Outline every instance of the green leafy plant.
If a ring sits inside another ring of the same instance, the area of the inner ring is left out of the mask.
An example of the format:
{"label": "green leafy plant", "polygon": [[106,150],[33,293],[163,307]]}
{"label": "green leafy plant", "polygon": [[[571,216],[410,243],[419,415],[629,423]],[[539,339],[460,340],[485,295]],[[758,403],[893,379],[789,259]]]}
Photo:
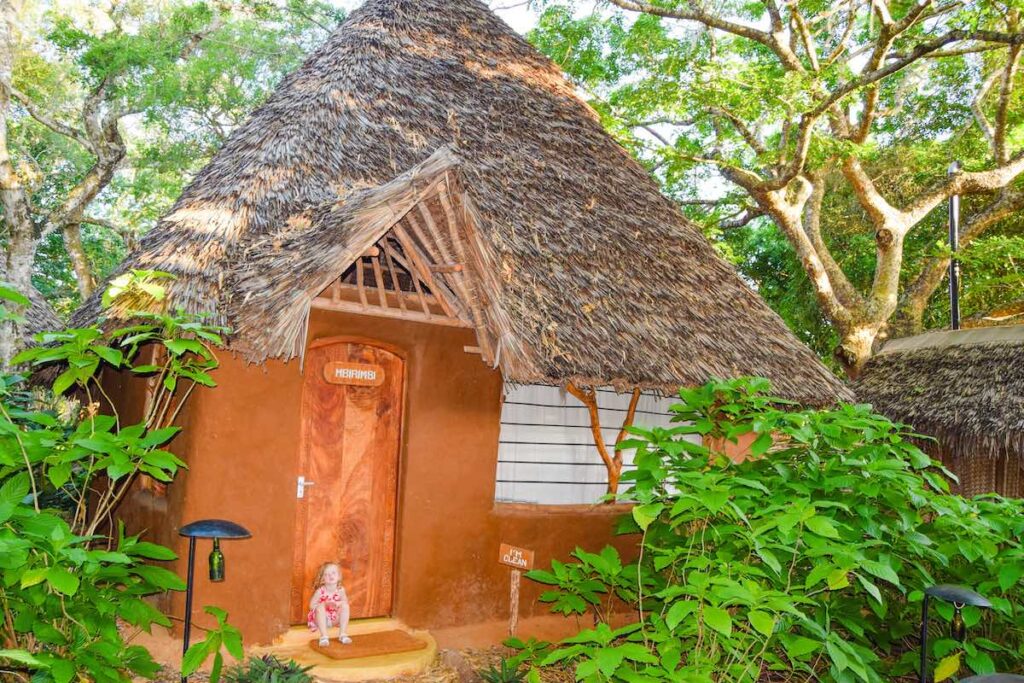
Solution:
{"label": "green leafy plant", "polygon": [[[130,327],[107,330],[96,327],[63,330],[39,335],[40,345],[23,351],[14,360],[52,376],[48,389],[31,389],[19,374],[0,374],[0,637],[8,649],[0,651],[0,672],[14,680],[65,683],[75,680],[122,681],[126,674],[151,677],[159,670],[148,651],[127,641],[118,624],[149,630],[152,624],[171,624],[145,597],[185,587],[179,576],[157,564],[177,557],[171,550],[126,534],[123,525],[111,523],[117,507],[140,475],[168,483],[185,464],[166,448],[180,430],[173,424],[195,386],[213,386],[211,371],[218,365],[212,347],[221,344],[220,330],[182,312],[162,314],[138,313]],[[127,425],[107,396],[99,375],[102,368],[154,378],[149,404],[140,421]]]}
{"label": "green leafy plant", "polygon": [[310,683],[314,680],[307,672],[313,667],[302,667],[292,660],[283,661],[272,655],[267,655],[258,658],[254,657],[226,671],[223,679],[229,683]]}
{"label": "green leafy plant", "polygon": [[[636,449],[632,486],[619,499],[636,503],[622,530],[640,534],[640,558],[626,565],[608,548],[598,555],[577,550],[574,560],[526,575],[552,588],[542,597],[564,614],[594,614],[596,625],[531,658],[538,665],[571,664],[582,681],[758,681],[772,676],[822,681],[879,683],[914,675],[922,589],[936,583],[963,583],[990,597],[993,610],[963,609],[970,635],[965,644],[941,636],[932,641],[937,682],[966,669],[978,673],[1019,670],[1024,663],[1024,547],[1024,502],[991,496],[968,500],[949,494],[945,473],[914,445],[911,433],[861,406],[846,405],[830,410],[804,410],[770,396],[765,380],[712,381],[699,389],[681,391],[673,428],[632,429],[633,438],[621,446]],[[755,432],[748,460],[734,464],[720,452],[721,445]],[[608,624],[609,597],[615,596],[635,617],[619,629]],[[936,604],[936,623],[952,619],[952,606]]]}
{"label": "green leafy plant", "polygon": [[478,672],[481,679],[487,683],[521,683],[526,680],[528,669],[522,668],[521,665],[508,659],[503,658],[497,666],[492,665],[488,668]]}
{"label": "green leafy plant", "polygon": [[227,623],[228,614],[224,610],[207,605],[203,610],[217,620],[217,626],[206,631],[206,636],[202,641],[192,644],[184,655],[182,666],[182,675],[187,676],[193,674],[212,654],[213,660],[209,679],[213,683],[219,681],[223,665],[223,659],[222,648],[234,657],[240,660],[244,656],[241,633],[234,627]]}

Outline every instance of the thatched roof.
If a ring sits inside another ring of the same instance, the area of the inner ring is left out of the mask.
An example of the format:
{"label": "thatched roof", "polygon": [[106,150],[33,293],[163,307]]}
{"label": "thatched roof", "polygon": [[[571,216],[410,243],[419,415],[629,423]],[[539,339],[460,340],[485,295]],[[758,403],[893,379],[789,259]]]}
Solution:
{"label": "thatched roof", "polygon": [[859,397],[890,418],[910,425],[921,433],[938,438],[932,451],[955,458],[983,456],[1024,458],[1024,325],[1006,327],[934,332],[889,342],[869,361],[854,388]]}
{"label": "thatched roof", "polygon": [[[21,331],[22,335],[26,340],[37,333],[60,330],[64,328],[65,324],[40,292],[32,285],[27,293],[23,292],[29,301],[29,306],[19,314],[25,319]],[[0,263],[0,282],[7,282],[6,264]]]}
{"label": "thatched roof", "polygon": [[[705,382],[711,376],[765,375],[784,396],[818,404],[850,395],[784,325],[658,189],[656,182],[606,132],[560,71],[477,0],[371,0],[355,12],[236,132],[122,267],[171,271],[180,279],[169,287],[169,301],[195,311],[209,311],[235,331],[232,346],[254,361],[300,355],[311,300],[353,266],[367,246],[384,239],[397,222],[436,219],[439,228],[413,246],[457,259],[466,271],[438,278],[437,287],[460,297],[450,314],[476,329],[484,355],[512,381],[561,383],[567,380],[664,388]],[[99,315],[93,299],[76,315],[78,321]]]}

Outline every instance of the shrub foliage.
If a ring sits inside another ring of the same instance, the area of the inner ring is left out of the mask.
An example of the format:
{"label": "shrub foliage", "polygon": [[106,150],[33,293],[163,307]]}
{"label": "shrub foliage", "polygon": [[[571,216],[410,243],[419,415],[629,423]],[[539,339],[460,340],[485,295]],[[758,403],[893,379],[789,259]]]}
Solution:
{"label": "shrub foliage", "polygon": [[[632,487],[619,498],[636,504],[620,531],[643,534],[639,560],[624,564],[613,547],[594,554],[577,549],[573,560],[527,576],[552,587],[541,598],[562,614],[593,614],[596,625],[533,657],[539,665],[573,664],[578,679],[589,681],[724,681],[795,680],[880,683],[915,674],[922,589],[937,582],[967,585],[990,598],[993,609],[963,608],[970,635],[963,645],[945,636],[953,607],[934,602],[932,660],[936,681],[971,672],[1019,671],[1024,664],[1024,550],[1019,540],[1024,529],[1024,503],[987,496],[969,500],[950,494],[945,472],[914,444],[914,435],[863,406],[845,405],[829,410],[806,410],[769,396],[765,380],[740,379],[681,391],[673,429],[632,429],[633,438],[621,446],[636,450]],[[749,459],[737,464],[703,444],[721,444],[754,433]],[[633,616],[621,627],[608,616],[626,611]]]}
{"label": "shrub foliage", "polygon": [[[184,463],[165,448],[179,430],[173,423],[194,387],[214,385],[210,373],[218,365],[212,348],[221,344],[220,330],[186,314],[137,314],[137,324],[107,331],[94,327],[40,334],[39,343],[14,359],[15,365],[48,370],[51,381],[44,387],[30,387],[21,375],[0,372],[0,640],[0,679],[64,683],[74,680],[121,681],[131,674],[152,678],[159,667],[144,648],[130,644],[123,631],[171,623],[144,597],[185,587],[179,576],[155,563],[175,559],[173,551],[126,534],[122,525],[112,522],[117,507],[140,476],[169,483]],[[107,399],[99,372],[106,368],[153,378],[153,388],[139,420],[127,424]],[[21,297],[3,288],[0,296],[21,303]],[[145,286],[160,294],[150,278],[143,278]]]}

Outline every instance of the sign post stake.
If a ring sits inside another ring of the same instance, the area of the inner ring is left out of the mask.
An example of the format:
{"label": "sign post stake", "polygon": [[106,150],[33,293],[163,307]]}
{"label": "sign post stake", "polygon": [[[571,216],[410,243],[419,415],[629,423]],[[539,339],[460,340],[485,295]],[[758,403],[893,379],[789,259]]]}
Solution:
{"label": "sign post stake", "polygon": [[521,570],[513,568],[511,572],[510,607],[511,610],[509,624],[509,637],[515,637],[517,629],[519,612]]}
{"label": "sign post stake", "polygon": [[513,546],[506,543],[501,543],[499,551],[499,563],[511,567],[510,592],[510,606],[509,637],[515,637],[518,624],[521,578],[523,570],[532,570],[534,561],[534,551]]}

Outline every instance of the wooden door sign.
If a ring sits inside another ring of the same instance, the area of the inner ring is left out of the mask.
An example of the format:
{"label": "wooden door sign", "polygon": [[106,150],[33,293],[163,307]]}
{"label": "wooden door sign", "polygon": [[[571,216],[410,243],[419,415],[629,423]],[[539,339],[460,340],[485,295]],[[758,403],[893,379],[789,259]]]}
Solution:
{"label": "wooden door sign", "polygon": [[384,368],[376,364],[344,362],[337,361],[324,364],[324,379],[331,384],[354,386],[377,387],[382,385],[385,379]]}

